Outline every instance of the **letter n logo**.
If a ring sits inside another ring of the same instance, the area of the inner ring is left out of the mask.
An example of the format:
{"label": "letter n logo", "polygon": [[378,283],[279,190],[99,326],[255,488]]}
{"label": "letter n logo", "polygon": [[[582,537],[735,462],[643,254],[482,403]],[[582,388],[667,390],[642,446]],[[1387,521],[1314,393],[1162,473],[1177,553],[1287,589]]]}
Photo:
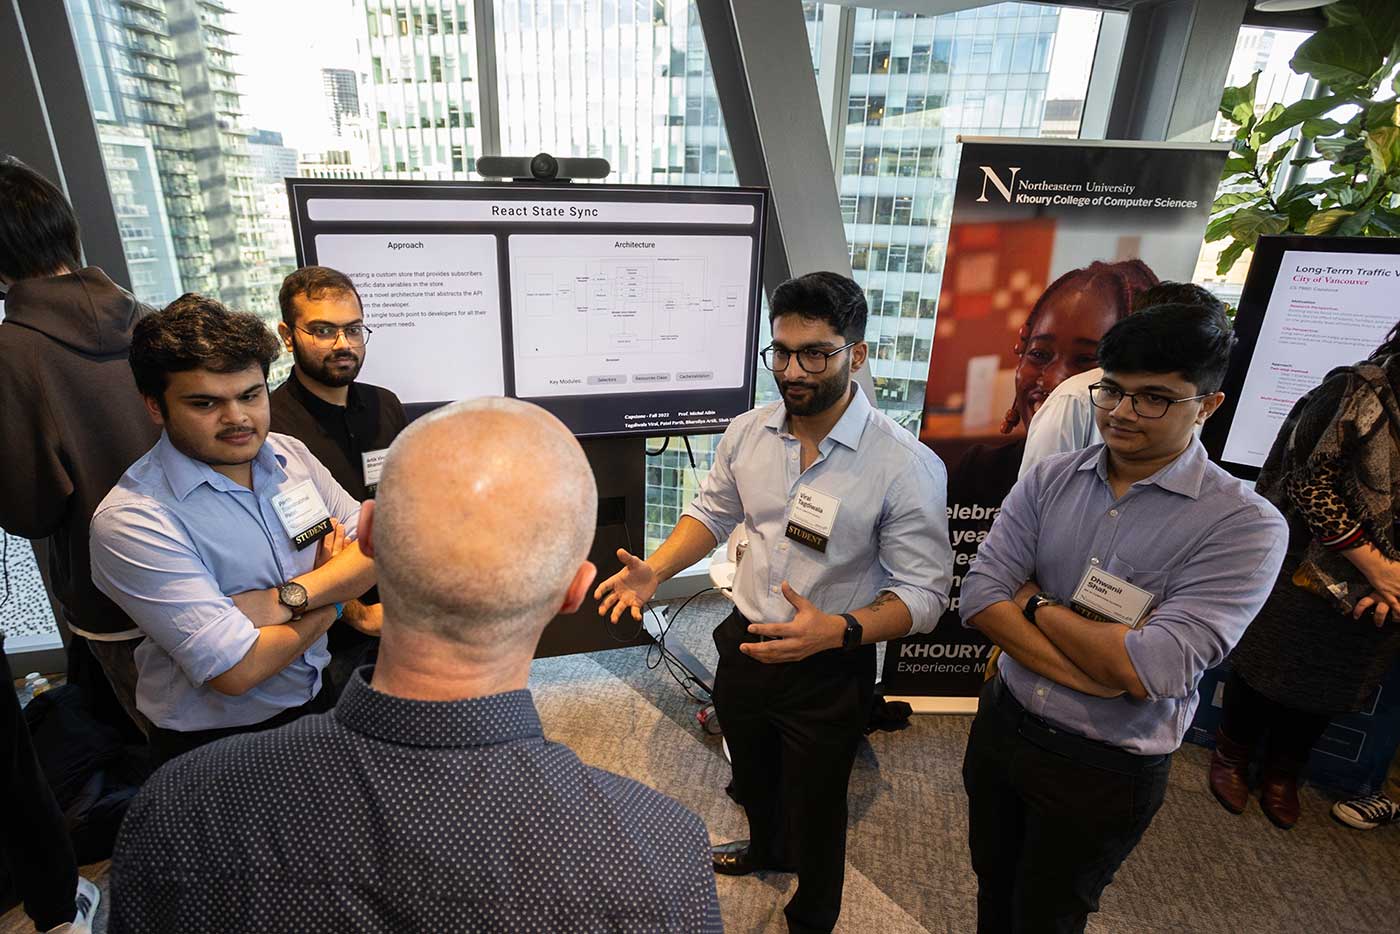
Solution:
{"label": "letter n logo", "polygon": [[1010,177],[1010,184],[1004,184],[992,167],[983,165],[979,167],[984,176],[981,193],[976,203],[984,203],[988,201],[987,192],[987,184],[989,180],[1009,204],[1012,200],[1012,191],[1015,184],[1016,176],[1022,167],[1009,167]]}

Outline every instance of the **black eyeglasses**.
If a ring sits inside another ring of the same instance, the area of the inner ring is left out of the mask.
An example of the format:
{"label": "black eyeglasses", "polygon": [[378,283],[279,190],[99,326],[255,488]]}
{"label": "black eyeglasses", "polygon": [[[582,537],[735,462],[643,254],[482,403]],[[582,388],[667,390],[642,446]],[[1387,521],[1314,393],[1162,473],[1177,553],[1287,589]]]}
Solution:
{"label": "black eyeglasses", "polygon": [[358,324],[354,324],[341,327],[332,325],[316,324],[307,329],[297,325],[296,329],[306,334],[319,345],[333,346],[340,336],[344,337],[347,343],[353,346],[362,346],[367,342],[372,332],[371,328]]}
{"label": "black eyeglasses", "polygon": [[1148,392],[1128,393],[1118,387],[1096,382],[1089,387],[1091,402],[1098,408],[1111,411],[1117,408],[1125,397],[1130,399],[1133,411],[1140,417],[1152,419],[1164,417],[1169,410],[1171,405],[1206,398],[1214,393],[1207,393],[1185,398],[1175,399]]}
{"label": "black eyeglasses", "polygon": [[765,366],[774,372],[782,372],[787,368],[794,353],[796,354],[800,368],[807,373],[816,374],[824,372],[827,367],[829,358],[856,345],[859,341],[853,341],[830,352],[815,348],[805,348],[795,352],[770,344],[761,351],[761,356]]}

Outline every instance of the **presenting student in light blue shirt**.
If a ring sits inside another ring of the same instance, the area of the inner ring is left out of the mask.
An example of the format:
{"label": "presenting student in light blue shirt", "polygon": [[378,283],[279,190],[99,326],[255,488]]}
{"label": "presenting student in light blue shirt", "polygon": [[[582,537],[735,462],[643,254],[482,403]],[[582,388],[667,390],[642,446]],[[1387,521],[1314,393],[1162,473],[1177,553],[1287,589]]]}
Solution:
{"label": "presenting student in light blue shirt", "polygon": [[228,734],[275,726],[317,709],[322,670],[329,660],[325,635],[340,614],[341,606],[375,584],[374,566],[354,542],[360,506],[297,439],[268,432],[270,416],[266,379],[278,342],[255,315],[232,313],[216,301],[188,294],[135,326],[130,353],[132,370],[151,417],[164,431],[154,448],[132,465],[95,511],[90,544],[94,583],[133,619],[146,638],[136,650],[138,708],[156,727],[151,743],[160,761]]}
{"label": "presenting student in light blue shirt", "polygon": [[787,281],[774,291],[770,305],[773,342],[761,352],[782,393],[782,401],[741,415],[726,429],[703,487],[663,545],[645,561],[619,550],[624,568],[596,589],[602,613],[639,615],[661,581],[702,559],[742,523],[748,542],[732,590],[737,610],[714,631],[719,653],[714,700],[732,758],[735,788],[748,816],[751,838],[714,848],[715,871],[739,876],[760,869],[798,872],[799,887],[785,912],[792,931],[831,931],[839,915],[843,883],[848,779],[873,696],[876,642],[932,629],[948,603],[952,564],[946,517],[946,470],[936,455],[871,405],[852,378],[866,362],[866,300],[854,280],[820,271]]}
{"label": "presenting student in light blue shirt", "polygon": [[971,857],[978,880],[978,934],[1030,931],[1081,932],[1116,870],[1139,841],[1164,799],[1171,762],[1198,705],[1197,687],[1204,672],[1224,660],[1264,602],[1279,572],[1287,539],[1285,520],[1271,504],[1209,460],[1194,431],[1216,410],[1234,336],[1221,310],[1168,303],[1138,312],[1113,326],[1098,346],[1104,376],[1089,390],[1104,444],[1042,460],[1012,489],[964,581],[960,614],[1003,649],[998,675],[984,689],[962,766],[969,803]]}

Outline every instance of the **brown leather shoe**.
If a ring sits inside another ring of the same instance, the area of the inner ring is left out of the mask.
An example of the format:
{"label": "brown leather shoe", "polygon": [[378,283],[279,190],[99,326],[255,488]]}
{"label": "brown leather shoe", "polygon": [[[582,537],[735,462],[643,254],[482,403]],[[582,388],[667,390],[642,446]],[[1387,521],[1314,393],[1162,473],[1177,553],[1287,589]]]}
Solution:
{"label": "brown leather shoe", "polygon": [[1224,808],[1235,814],[1241,814],[1249,801],[1248,770],[1252,750],[1249,746],[1234,741],[1218,729],[1215,735],[1215,748],[1212,754],[1209,770],[1209,786],[1214,796]]}
{"label": "brown leather shoe", "polygon": [[1298,784],[1302,766],[1298,764],[1271,761],[1266,763],[1261,778],[1260,794],[1261,806],[1269,820],[1281,829],[1291,829],[1300,818],[1300,804],[1298,794]]}

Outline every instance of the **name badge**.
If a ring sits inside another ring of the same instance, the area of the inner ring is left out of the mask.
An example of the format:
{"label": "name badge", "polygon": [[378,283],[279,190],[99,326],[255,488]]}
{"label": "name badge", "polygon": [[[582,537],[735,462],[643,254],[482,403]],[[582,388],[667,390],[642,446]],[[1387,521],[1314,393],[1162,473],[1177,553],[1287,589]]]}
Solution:
{"label": "name badge", "polygon": [[1082,578],[1071,600],[1072,609],[1089,618],[1109,622],[1117,622],[1134,629],[1141,627],[1154,599],[1152,593],[1098,567],[1091,565]]}
{"label": "name badge", "polygon": [[804,484],[798,487],[785,532],[787,537],[825,554],[840,505],[838,498],[817,491]]}
{"label": "name badge", "polygon": [[377,491],[377,487],[388,452],[388,448],[372,451],[362,452],[362,468],[364,482],[368,496],[373,497]]}
{"label": "name badge", "polygon": [[312,481],[308,480],[272,498],[271,503],[292,543],[299,550],[313,544],[331,531],[331,518],[327,507]]}

